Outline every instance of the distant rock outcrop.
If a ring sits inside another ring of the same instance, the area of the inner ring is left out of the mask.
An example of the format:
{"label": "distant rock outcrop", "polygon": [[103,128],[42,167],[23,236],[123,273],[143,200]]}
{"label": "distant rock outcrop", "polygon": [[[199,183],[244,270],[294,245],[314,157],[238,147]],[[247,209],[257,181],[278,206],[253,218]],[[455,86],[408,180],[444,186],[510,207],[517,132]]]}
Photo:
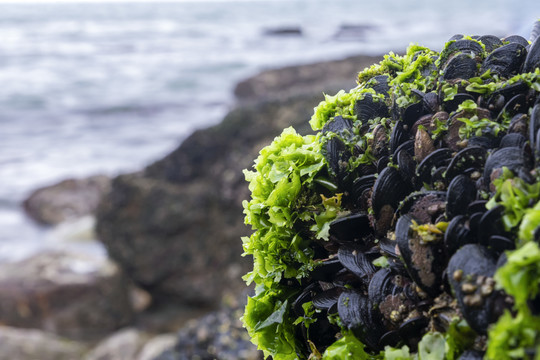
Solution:
{"label": "distant rock outcrop", "polygon": [[307,121],[315,106],[323,99],[323,92],[332,93],[341,88],[349,89],[355,86],[354,80],[356,72],[373,63],[377,59],[372,57],[356,57],[328,64],[309,65],[268,71],[241,83],[235,91],[242,105],[231,111],[220,124],[194,133],[169,155],[138,173],[119,176],[113,180],[111,193],[103,199],[97,211],[97,234],[106,247],[110,256],[123,268],[134,281],[152,294],[155,300],[179,301],[190,304],[217,305],[225,292],[235,292],[245,287],[240,276],[251,269],[251,259],[242,258],[241,236],[249,235],[250,231],[243,223],[242,201],[250,196],[242,170],[251,167],[260,149],[271,142],[286,127],[293,125],[301,134],[310,132]]}
{"label": "distant rock outcrop", "polygon": [[74,220],[94,213],[99,202],[104,193],[108,192],[110,188],[110,178],[103,175],[97,175],[82,179],[68,179],[53,185],[44,187],[36,190],[24,201],[23,205],[25,210],[29,216],[40,223],[48,225],[55,225],[68,220]]}

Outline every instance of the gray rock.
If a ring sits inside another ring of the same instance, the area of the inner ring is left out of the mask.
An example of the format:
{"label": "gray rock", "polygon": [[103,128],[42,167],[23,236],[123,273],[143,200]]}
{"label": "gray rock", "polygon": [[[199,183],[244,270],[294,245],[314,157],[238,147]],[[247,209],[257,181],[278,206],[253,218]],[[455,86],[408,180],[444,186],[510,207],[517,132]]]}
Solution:
{"label": "gray rock", "polygon": [[136,358],[136,360],[153,360],[165,351],[172,348],[176,342],[176,336],[173,334],[162,334],[152,338],[147,342],[146,342]]}
{"label": "gray rock", "polygon": [[250,341],[247,331],[242,327],[242,323],[239,319],[242,314],[243,309],[236,307],[232,308],[224,308],[221,310],[213,312],[199,319],[191,321],[178,332],[176,344],[173,348],[169,349],[153,360],[188,360],[192,359],[211,360],[262,360],[263,356]]}
{"label": "gray rock", "polygon": [[[251,259],[242,258],[241,236],[249,235],[250,229],[244,225],[242,201],[250,196],[242,170],[251,167],[260,149],[271,142],[284,128],[293,125],[301,134],[311,132],[307,121],[315,106],[323,99],[322,93],[332,91],[323,84],[328,78],[324,71],[335,67],[327,64],[319,64],[268,72],[244,82],[247,93],[237,90],[237,95],[249,100],[229,113],[221,123],[210,128],[196,131],[169,155],[138,173],[119,176],[113,180],[111,193],[104,198],[97,212],[97,233],[111,257],[121,265],[136,283],[150,292],[155,300],[165,299],[206,306],[217,305],[224,292],[236,292],[246,287],[240,277],[251,269]],[[343,70],[327,70],[334,75],[334,84],[348,81],[353,86],[356,72],[374,61],[370,56],[333,64]],[[278,95],[290,86],[297,90],[283,98]],[[294,87],[294,78],[303,85]],[[262,101],[251,101],[254,97],[263,97]]]}
{"label": "gray rock", "polygon": [[37,328],[72,338],[91,339],[102,336],[132,321],[132,310],[128,295],[125,277],[117,266],[105,258],[86,255],[55,251],[42,253],[15,263],[0,264],[0,323],[12,326],[27,328]]}
{"label": "gray rock", "polygon": [[86,355],[85,360],[135,360],[139,352],[147,340],[147,336],[134,328],[126,328],[115,333],[109,337],[103,340],[91,351]]}
{"label": "gray rock", "polygon": [[81,344],[38,330],[19,329],[4,326],[0,326],[0,360],[69,360],[80,359],[86,348]]}
{"label": "gray rock", "polygon": [[297,26],[282,26],[284,27],[271,28],[265,29],[263,33],[268,36],[300,36],[302,35],[302,31],[301,27]]}
{"label": "gray rock", "polygon": [[[355,75],[364,68],[382,60],[381,56],[368,56],[362,55],[347,58],[342,60],[294,66],[278,69],[267,70],[240,82],[236,86],[234,92],[237,98],[243,103],[247,101],[277,99],[284,100],[302,94],[318,95],[323,93],[332,94],[341,89],[348,90],[356,86]],[[312,111],[300,116],[309,115]],[[313,103],[314,107],[318,102]]]}
{"label": "gray rock", "polygon": [[110,188],[110,178],[102,175],[98,175],[83,179],[68,179],[56,184],[35,190],[23,203],[24,208],[28,215],[37,221],[43,224],[53,225],[68,220],[73,220],[94,213],[100,199]]}

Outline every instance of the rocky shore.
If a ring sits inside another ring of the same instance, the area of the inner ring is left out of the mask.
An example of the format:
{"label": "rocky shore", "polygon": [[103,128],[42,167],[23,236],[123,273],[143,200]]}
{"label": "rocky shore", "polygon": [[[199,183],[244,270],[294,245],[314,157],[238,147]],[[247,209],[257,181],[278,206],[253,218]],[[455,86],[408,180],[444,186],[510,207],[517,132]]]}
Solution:
{"label": "rocky shore", "polygon": [[158,359],[256,359],[261,356],[249,342],[239,320],[247,290],[241,276],[251,269],[251,259],[242,257],[241,237],[250,233],[243,220],[242,203],[249,193],[241,170],[251,167],[258,152],[286,127],[292,125],[301,133],[309,133],[308,120],[314,108],[323,98],[323,94],[354,87],[355,74],[380,59],[368,56],[356,56],[344,60],[269,70],[239,83],[236,88],[237,106],[216,126],[195,132],[170,154],[136,173],[124,174],[111,179],[99,177],[68,181],[36,191],[25,203],[25,210],[37,221],[50,224],[94,215],[96,234],[107,250],[109,259],[94,259],[86,255],[61,252],[46,253],[0,268],[0,347],[0,359]]}

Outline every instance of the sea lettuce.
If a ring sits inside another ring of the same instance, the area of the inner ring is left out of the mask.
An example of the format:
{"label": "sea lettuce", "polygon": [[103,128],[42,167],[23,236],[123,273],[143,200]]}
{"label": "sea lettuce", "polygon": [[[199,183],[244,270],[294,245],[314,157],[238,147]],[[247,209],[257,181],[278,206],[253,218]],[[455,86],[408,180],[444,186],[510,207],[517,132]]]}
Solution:
{"label": "sea lettuce", "polygon": [[[521,224],[523,217],[530,211],[531,201],[534,205],[540,198],[540,182],[536,182],[532,184],[527,183],[518,177],[514,177],[514,174],[506,168],[503,168],[503,175],[493,181],[496,189],[495,195],[489,200],[486,206],[489,210],[498,205],[504,206],[504,213],[502,219],[505,227],[508,232],[514,230]],[[518,246],[530,237],[526,236],[518,239]],[[535,218],[532,214],[527,223],[529,223]]]}
{"label": "sea lettuce", "polygon": [[268,146],[262,149],[255,163],[255,171],[244,170],[252,195],[251,201],[243,201],[246,224],[251,224],[255,232],[249,237],[243,238],[244,255],[252,255],[254,259],[254,270],[244,277],[248,283],[254,281],[258,284],[266,282],[269,286],[283,278],[301,277],[313,267],[312,258],[312,251],[307,242],[298,232],[294,225],[298,222],[312,219],[315,213],[309,210],[309,206],[320,206],[320,195],[310,193],[316,174],[326,166],[324,158],[321,154],[318,136],[300,136],[293,128],[288,128]]}
{"label": "sea lettuce", "polygon": [[284,290],[270,290],[259,287],[258,292],[255,296],[248,298],[245,314],[242,319],[254,344],[264,351],[265,357],[272,355],[275,360],[292,360],[297,358],[296,350],[297,346],[294,329],[293,322],[289,317],[288,309],[290,305],[289,297],[295,292]]}
{"label": "sea lettuce", "polygon": [[508,253],[508,258],[506,264],[499,268],[495,274],[496,284],[514,299],[514,314],[507,311],[499,318],[497,322],[489,331],[488,349],[486,355],[488,359],[524,359],[529,358],[526,354],[527,348],[532,350],[540,345],[540,317],[532,314],[527,302],[538,295],[540,283],[540,249],[537,243],[530,241],[517,250]]}
{"label": "sea lettuce", "polygon": [[323,355],[323,360],[376,360],[383,359],[383,357],[376,355],[371,355],[364,350],[365,345],[350,333],[346,333],[346,334],[327,348]]}

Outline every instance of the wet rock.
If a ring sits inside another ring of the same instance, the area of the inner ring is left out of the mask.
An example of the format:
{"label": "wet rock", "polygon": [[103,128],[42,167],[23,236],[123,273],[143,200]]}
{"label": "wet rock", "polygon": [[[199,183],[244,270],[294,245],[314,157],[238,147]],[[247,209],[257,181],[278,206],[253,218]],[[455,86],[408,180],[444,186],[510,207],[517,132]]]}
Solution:
{"label": "wet rock", "polygon": [[375,29],[375,26],[367,24],[345,24],[340,26],[340,27],[334,36],[334,39],[339,40],[345,40],[350,41],[354,40],[359,41],[365,40],[369,32]]}
{"label": "wet rock", "polygon": [[301,36],[302,34],[302,30],[300,27],[296,26],[291,26],[287,27],[271,28],[264,30],[264,35],[271,36]]}
{"label": "wet rock", "polygon": [[87,215],[93,214],[103,194],[109,191],[110,187],[110,178],[102,175],[98,175],[82,179],[68,179],[56,184],[38,189],[31,194],[23,203],[24,208],[28,215],[35,220],[43,224],[52,225],[60,223],[69,220],[74,220]]}
{"label": "wet rock", "polygon": [[113,331],[130,322],[133,317],[125,277],[117,266],[103,257],[55,251],[39,254],[19,262],[0,264],[0,323],[23,328],[37,328],[72,338],[93,339]]}
{"label": "wet rock", "polygon": [[76,342],[63,338],[38,330],[19,329],[4,326],[0,326],[0,360],[63,360],[67,360],[80,359],[86,348],[82,345]]}
{"label": "wet rock", "polygon": [[142,348],[147,338],[145,334],[133,328],[128,328],[119,331],[102,341],[91,351],[86,355],[85,360],[133,360],[137,358],[137,355]]}

